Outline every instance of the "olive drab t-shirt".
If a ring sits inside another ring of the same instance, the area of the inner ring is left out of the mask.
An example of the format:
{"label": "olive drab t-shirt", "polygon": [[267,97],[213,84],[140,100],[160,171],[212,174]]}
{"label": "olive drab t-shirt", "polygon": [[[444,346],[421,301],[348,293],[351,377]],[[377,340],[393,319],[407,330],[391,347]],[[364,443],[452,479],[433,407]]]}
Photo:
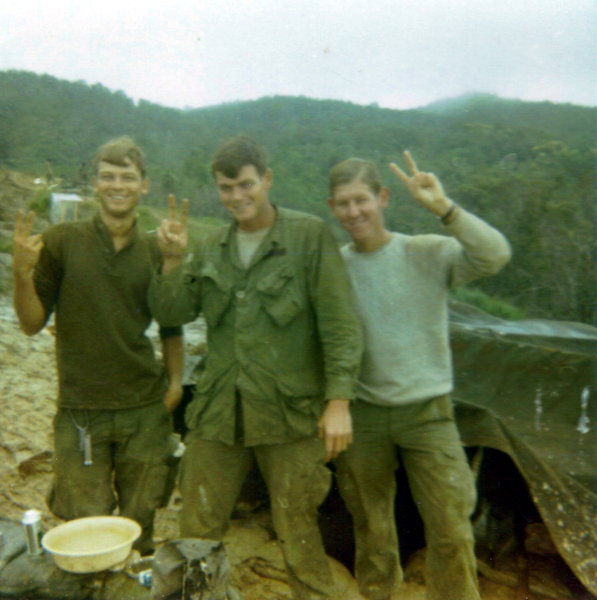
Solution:
{"label": "olive drab t-shirt", "polygon": [[[92,221],[58,224],[43,233],[44,246],[34,273],[36,290],[48,316],[54,311],[56,322],[56,350],[59,385],[58,405],[62,407],[97,409],[117,409],[138,407],[163,399],[167,384],[165,368],[155,359],[153,345],[145,333],[153,319],[147,301],[147,291],[153,274],[162,261],[155,236],[140,232],[134,227],[127,245],[116,253],[110,234],[98,214]],[[181,335],[181,328],[161,329],[161,338]]]}

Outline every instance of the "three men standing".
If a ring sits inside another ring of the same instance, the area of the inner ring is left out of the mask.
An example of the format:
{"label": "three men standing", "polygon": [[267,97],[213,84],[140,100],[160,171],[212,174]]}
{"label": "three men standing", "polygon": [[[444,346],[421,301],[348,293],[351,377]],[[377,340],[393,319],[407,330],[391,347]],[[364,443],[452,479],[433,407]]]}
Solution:
{"label": "three men standing", "polygon": [[[94,183],[101,209],[93,222],[53,226],[43,237],[30,235],[32,217],[19,216],[14,240],[15,306],[23,331],[33,336],[56,311],[59,405],[55,421],[55,482],[49,502],[54,514],[67,519],[95,514],[110,514],[116,505],[112,484],[113,476],[121,514],[138,520],[144,528],[140,548],[150,551],[153,514],[160,501],[166,479],[170,414],[181,398],[182,344],[180,326],[203,315],[207,321],[209,352],[204,373],[186,415],[188,431],[181,475],[181,536],[222,540],[244,480],[256,461],[270,494],[272,515],[294,599],[334,599],[334,583],[317,524],[317,509],[329,490],[330,474],[324,464],[335,457],[340,491],[354,519],[357,548],[356,574],[361,592],[371,600],[388,600],[398,589],[401,573],[393,513],[397,446],[425,526],[427,545],[427,583],[429,600],[479,600],[470,516],[475,502],[474,485],[458,435],[449,396],[453,386],[448,334],[447,292],[450,288],[498,271],[511,258],[508,243],[498,231],[449,200],[435,176],[419,172],[409,153],[404,153],[412,175],[391,167],[421,204],[438,216],[452,236],[405,236],[385,229],[382,213],[390,198],[373,165],[355,158],[335,166],[330,177],[330,209],[354,241],[340,253],[330,232],[321,219],[273,205],[268,198],[273,179],[263,147],[242,135],[220,146],[212,162],[212,173],[221,199],[234,221],[207,233],[187,261],[187,201],[178,213],[174,198],[170,196],[170,218],[163,221],[156,240],[136,231],[135,208],[148,187],[141,154],[128,138],[102,146],[94,159]],[[160,322],[169,384],[144,333],[153,315]],[[356,402],[349,408],[360,367]]]}

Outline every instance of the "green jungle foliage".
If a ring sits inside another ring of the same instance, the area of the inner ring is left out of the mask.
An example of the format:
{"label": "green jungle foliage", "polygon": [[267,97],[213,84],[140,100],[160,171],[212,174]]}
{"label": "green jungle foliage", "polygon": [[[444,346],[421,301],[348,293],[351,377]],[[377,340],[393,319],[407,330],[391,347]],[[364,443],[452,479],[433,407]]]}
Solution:
{"label": "green jungle foliage", "polygon": [[51,191],[46,188],[42,188],[37,191],[34,198],[29,204],[29,208],[38,214],[38,215],[48,217],[51,203]]}
{"label": "green jungle foliage", "polygon": [[597,297],[595,215],[596,167],[596,109],[577,106],[501,99],[491,95],[472,95],[433,104],[423,109],[401,111],[328,100],[313,100],[302,97],[272,97],[193,110],[171,109],[141,100],[137,105],[122,92],[113,92],[99,84],[73,83],[25,72],[0,71],[0,165],[44,176],[47,161],[51,159],[54,175],[73,187],[81,186],[94,151],[104,141],[123,134],[132,136],[147,154],[151,189],[146,205],[164,208],[168,192],[191,200],[191,215],[220,219],[226,217],[211,181],[209,161],[217,145],[226,138],[243,132],[265,143],[274,175],[273,202],[317,214],[327,220],[341,239],[346,240],[326,208],[328,170],[336,163],[354,155],[375,161],[392,193],[385,217],[389,228],[407,233],[441,232],[437,220],[410,198],[386,166],[391,161],[404,165],[402,151],[409,148],[421,169],[436,173],[451,197],[504,232],[512,244],[515,256],[501,274],[474,283],[486,296],[516,306],[528,316],[594,323]]}
{"label": "green jungle foliage", "polygon": [[449,292],[452,299],[472,305],[491,315],[504,319],[511,320],[518,320],[523,319],[527,316],[525,311],[506,302],[502,299],[490,296],[479,289],[467,287],[459,287]]}

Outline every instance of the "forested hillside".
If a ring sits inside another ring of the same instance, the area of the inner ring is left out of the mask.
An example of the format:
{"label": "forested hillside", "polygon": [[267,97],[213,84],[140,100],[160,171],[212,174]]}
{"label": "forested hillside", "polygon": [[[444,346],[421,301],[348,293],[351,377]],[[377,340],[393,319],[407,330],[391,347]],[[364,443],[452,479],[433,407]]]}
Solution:
{"label": "forested hillside", "polygon": [[575,106],[505,100],[486,95],[476,95],[434,104],[421,110],[398,111],[341,102],[313,100],[301,97],[276,97],[193,110],[172,109],[141,101],[137,105],[121,92],[112,92],[99,84],[73,83],[25,72],[0,72],[0,166],[43,175],[46,161],[51,158],[55,175],[76,183],[82,160],[88,163],[96,146],[115,136],[129,134],[147,153],[152,189],[148,203],[162,204],[168,192],[190,197],[194,215],[224,216],[211,182],[208,162],[219,140],[243,132],[260,140],[267,146],[274,174],[273,201],[315,213],[331,221],[326,205],[328,170],[337,162],[354,155],[375,160],[391,188],[391,202],[386,215],[390,228],[407,232],[438,232],[437,221],[410,200],[385,166],[391,161],[400,162],[403,148],[411,151],[422,169],[436,172],[450,196],[501,229],[515,248],[513,262],[498,276],[474,284],[480,289],[524,309],[528,316],[594,322],[596,297],[595,187],[596,109]]}

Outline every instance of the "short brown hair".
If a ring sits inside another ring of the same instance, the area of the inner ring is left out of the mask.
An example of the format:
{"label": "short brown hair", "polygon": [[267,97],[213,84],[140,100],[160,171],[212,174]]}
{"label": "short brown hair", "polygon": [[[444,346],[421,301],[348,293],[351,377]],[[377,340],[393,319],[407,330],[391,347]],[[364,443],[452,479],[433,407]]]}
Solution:
{"label": "short brown hair", "polygon": [[383,185],[381,178],[377,169],[373,162],[357,158],[350,158],[334,166],[331,171],[329,177],[329,190],[330,196],[333,196],[335,189],[341,185],[351,183],[354,181],[360,181],[369,187],[374,194],[378,195],[382,189]]}
{"label": "short brown hair", "polygon": [[92,170],[97,175],[100,162],[106,162],[114,165],[126,167],[132,164],[139,169],[143,179],[146,176],[145,157],[142,151],[133,141],[129,136],[123,136],[109,141],[101,146],[96,152],[92,160]]}
{"label": "short brown hair", "polygon": [[245,135],[240,135],[222,143],[218,148],[215,153],[211,163],[211,171],[214,178],[217,171],[229,178],[234,178],[244,166],[251,165],[255,167],[260,177],[263,177],[267,169],[267,154],[264,147],[254,140]]}

